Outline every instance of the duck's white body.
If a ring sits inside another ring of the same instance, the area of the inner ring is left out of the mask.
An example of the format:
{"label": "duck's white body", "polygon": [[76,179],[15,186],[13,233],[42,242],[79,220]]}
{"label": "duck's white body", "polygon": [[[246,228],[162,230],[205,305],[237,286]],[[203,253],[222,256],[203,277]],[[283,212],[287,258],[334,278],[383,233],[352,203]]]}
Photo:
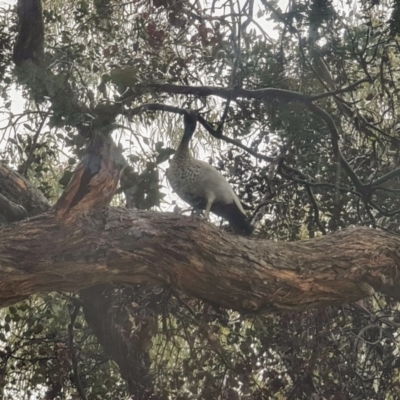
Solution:
{"label": "duck's white body", "polygon": [[200,209],[205,209],[205,216],[208,217],[210,211],[228,220],[235,231],[242,234],[250,234],[253,228],[249,222],[238,197],[236,195],[228,182],[214,167],[207,163],[196,159],[190,154],[189,146],[189,142],[196,128],[197,115],[193,113],[189,112],[185,117],[185,132],[181,142],[173,158],[167,171],[166,175],[174,191],[185,201],[194,207]]}

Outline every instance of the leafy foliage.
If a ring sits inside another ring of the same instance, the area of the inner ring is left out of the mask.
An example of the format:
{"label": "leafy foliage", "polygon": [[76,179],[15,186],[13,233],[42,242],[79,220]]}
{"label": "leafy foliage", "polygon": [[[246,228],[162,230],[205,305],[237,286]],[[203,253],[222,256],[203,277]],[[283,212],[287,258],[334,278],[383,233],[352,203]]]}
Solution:
{"label": "leafy foliage", "polygon": [[[167,160],[181,137],[181,121],[168,114],[132,114],[133,108],[145,103],[160,103],[202,110],[208,122],[219,124],[227,110],[222,131],[227,139],[222,145],[201,132],[193,141],[200,159],[210,155],[212,163],[228,178],[257,221],[257,236],[274,240],[302,240],[359,224],[399,234],[400,203],[399,160],[399,4],[383,1],[355,1],[343,7],[329,0],[299,0],[283,11],[276,1],[207,2],[82,0],[77,2],[43,1],[43,19],[45,27],[45,55],[42,67],[28,65],[13,70],[11,53],[16,31],[14,8],[0,8],[0,93],[3,100],[0,148],[0,159],[28,177],[52,202],[58,198],[82,154],[91,130],[110,131],[115,141],[122,145],[128,164],[116,203],[131,199],[130,207],[168,209],[176,199],[165,187],[163,174]],[[55,294],[37,297],[4,310],[0,322],[0,385],[4,399],[25,399],[36,394],[46,399],[160,398],[283,399],[394,399],[400,397],[398,328],[400,319],[398,304],[383,296],[339,308],[269,316],[244,316],[161,289],[109,287],[100,292],[102,311],[89,317],[90,296],[64,296]],[[220,99],[217,92],[194,94],[189,90],[196,85],[254,90],[270,87],[286,91],[287,97]],[[309,99],[294,102],[291,91],[309,95],[330,116],[341,137],[337,139],[321,115],[310,112]],[[154,88],[165,83],[188,87],[185,95]],[[22,97],[24,109],[16,111],[15,88]],[[116,347],[107,342],[106,331],[115,334]],[[335,146],[339,146],[349,168],[341,161]],[[118,354],[118,347],[126,349],[125,359]]]}

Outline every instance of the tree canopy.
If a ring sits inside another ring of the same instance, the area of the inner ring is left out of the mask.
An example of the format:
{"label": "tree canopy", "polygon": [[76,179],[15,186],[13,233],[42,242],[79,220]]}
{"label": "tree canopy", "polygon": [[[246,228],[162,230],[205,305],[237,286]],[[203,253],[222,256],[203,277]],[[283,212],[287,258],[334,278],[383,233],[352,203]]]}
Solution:
{"label": "tree canopy", "polygon": [[[217,1],[136,0],[128,2],[113,0],[77,1],[19,0],[17,5],[0,4],[0,388],[2,399],[297,399],[395,399],[400,397],[399,352],[400,184],[399,59],[400,7],[399,1],[375,0]],[[183,133],[182,116],[186,109],[196,110],[200,126],[191,144],[195,156],[214,165],[230,181],[257,229],[249,239],[234,234],[225,221],[215,218],[210,222],[197,217],[169,188],[164,173]]]}

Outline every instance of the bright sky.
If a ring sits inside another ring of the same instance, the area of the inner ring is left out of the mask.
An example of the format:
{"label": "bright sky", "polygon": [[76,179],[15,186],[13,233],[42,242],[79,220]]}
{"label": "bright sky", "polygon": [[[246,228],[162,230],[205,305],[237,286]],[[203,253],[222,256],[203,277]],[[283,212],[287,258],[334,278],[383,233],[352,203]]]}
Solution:
{"label": "bright sky", "polygon": [[17,3],[17,0],[0,0],[0,7],[4,6],[13,5]]}

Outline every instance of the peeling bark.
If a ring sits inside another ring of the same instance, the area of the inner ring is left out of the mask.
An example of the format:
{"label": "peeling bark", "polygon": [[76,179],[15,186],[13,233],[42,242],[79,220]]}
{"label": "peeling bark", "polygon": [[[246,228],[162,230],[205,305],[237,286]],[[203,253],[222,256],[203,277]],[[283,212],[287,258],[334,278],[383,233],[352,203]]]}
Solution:
{"label": "peeling bark", "polygon": [[321,238],[293,243],[285,243],[250,239],[230,235],[202,220],[162,213],[148,212],[131,212],[125,209],[112,209],[91,214],[69,225],[61,224],[52,211],[32,219],[8,226],[0,232],[0,305],[10,304],[34,293],[53,291],[76,291],[103,283],[168,285],[191,296],[244,312],[258,312],[307,309],[347,303],[367,297],[384,287],[394,289],[399,284],[400,240],[383,232],[366,228],[351,228]]}

